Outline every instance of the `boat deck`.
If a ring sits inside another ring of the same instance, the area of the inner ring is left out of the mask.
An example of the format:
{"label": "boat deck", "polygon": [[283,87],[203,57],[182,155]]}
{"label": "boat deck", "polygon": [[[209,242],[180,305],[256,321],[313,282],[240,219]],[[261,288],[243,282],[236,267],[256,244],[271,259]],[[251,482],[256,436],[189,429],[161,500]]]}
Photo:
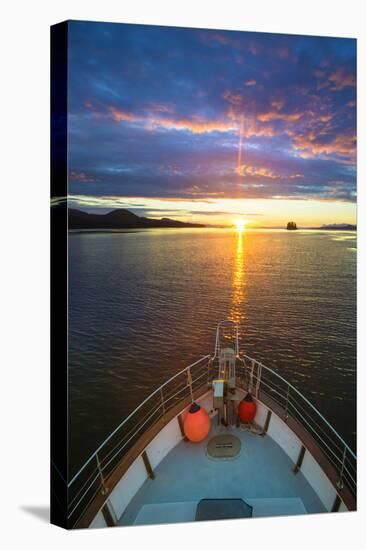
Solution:
{"label": "boat deck", "polygon": [[268,435],[261,437],[235,427],[229,431],[241,440],[241,449],[239,455],[234,458],[226,460],[219,460],[209,457],[206,452],[206,447],[210,438],[221,433],[227,433],[227,428],[214,426],[207,439],[197,445],[183,440],[164,458],[155,470],[155,479],[146,481],[129,504],[119,521],[119,525],[138,525],[194,521],[198,502],[203,499],[242,499],[253,507],[253,517],[259,517],[326,512],[324,506],[301,472],[293,474],[293,463],[280,447]]}

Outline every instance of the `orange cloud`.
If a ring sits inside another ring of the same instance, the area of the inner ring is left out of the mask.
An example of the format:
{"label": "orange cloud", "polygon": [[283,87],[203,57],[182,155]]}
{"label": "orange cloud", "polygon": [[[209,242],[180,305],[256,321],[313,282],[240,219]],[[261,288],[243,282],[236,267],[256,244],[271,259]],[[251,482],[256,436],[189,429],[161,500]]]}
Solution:
{"label": "orange cloud", "polygon": [[354,156],[356,151],[356,136],[338,134],[334,139],[327,143],[317,143],[315,133],[311,132],[305,135],[294,136],[294,149],[303,151],[298,155],[303,158],[308,158],[313,156],[334,154],[343,156],[347,156],[349,155]]}
{"label": "orange cloud", "polygon": [[271,112],[263,113],[261,114],[257,117],[259,121],[264,122],[275,120],[284,120],[290,122],[294,122],[300,119],[303,115],[303,113],[289,113],[291,114],[275,112],[269,111]]}
{"label": "orange cloud", "polygon": [[235,105],[237,106],[241,104],[242,100],[242,96],[238,94],[237,95],[233,93],[229,90],[227,90],[223,93],[222,97],[227,100],[230,104]]}
{"label": "orange cloud", "polygon": [[242,176],[246,176],[276,180],[283,179],[295,179],[302,178],[305,176],[299,173],[289,174],[282,174],[276,173],[264,167],[252,166],[243,164],[238,166],[236,170],[237,173]]}
{"label": "orange cloud", "polygon": [[[119,109],[113,106],[106,106],[107,114],[96,111],[95,107],[89,102],[84,104],[93,111],[92,113],[101,117],[108,116],[117,124],[124,123],[136,123],[141,125],[148,130],[155,131],[158,127],[173,130],[185,130],[196,134],[200,134],[214,132],[238,132],[240,128],[243,115],[240,109],[241,96],[226,91],[223,96],[229,101],[230,105],[225,118],[214,120],[209,120],[196,116],[189,118],[176,118],[168,115],[174,111],[169,107],[166,107],[162,104],[154,104],[142,109],[142,114],[137,114]],[[273,137],[278,133],[271,125],[267,124],[264,126],[258,124],[255,118],[245,118],[242,132],[242,136],[247,138],[264,136],[267,137]],[[261,116],[260,120],[265,121],[277,118],[298,119],[302,114],[289,115],[285,115],[278,113],[274,113],[275,116]]]}
{"label": "orange cloud", "polygon": [[231,122],[219,121],[207,121],[198,118],[177,120],[170,118],[151,117],[147,121],[147,128],[152,130],[157,126],[162,127],[167,129],[184,130],[199,134],[211,132],[229,132],[237,129],[236,125]]}
{"label": "orange cloud", "polygon": [[324,123],[328,122],[332,119],[334,115],[330,114],[326,115],[323,115],[318,118],[318,120]]}
{"label": "orange cloud", "polygon": [[231,105],[227,111],[226,115],[230,120],[234,121],[234,127],[238,130],[242,127],[242,136],[247,138],[254,137],[272,137],[278,134],[273,127],[268,124],[264,126],[259,124],[256,119],[245,115],[238,109]]}
{"label": "orange cloud", "polygon": [[239,175],[246,176],[254,176],[272,179],[279,179],[280,175],[276,174],[265,168],[251,166],[243,164],[239,166],[238,166],[236,170]]}
{"label": "orange cloud", "polygon": [[351,73],[347,73],[343,67],[340,67],[333,73],[329,77],[330,82],[333,84],[331,90],[342,90],[346,87],[356,87],[356,81],[355,76]]}
{"label": "orange cloud", "polygon": [[[130,122],[137,122],[143,124],[146,129],[152,131],[159,127],[167,129],[182,130],[186,130],[198,134],[213,132],[228,132],[237,130],[237,124],[230,121],[219,120],[209,121],[196,117],[189,119],[175,119],[171,117],[158,116],[151,114],[144,116],[139,116],[132,113],[120,110],[114,107],[110,106],[107,111],[115,123]],[[154,111],[165,113],[171,112],[160,105]]]}
{"label": "orange cloud", "polygon": [[132,122],[138,120],[138,118],[134,115],[132,113],[124,112],[113,107],[109,107],[108,110],[112,118],[115,122],[119,122],[126,121]]}
{"label": "orange cloud", "polygon": [[69,175],[69,180],[73,181],[77,181],[83,183],[92,183],[97,181],[96,179],[92,177],[87,175],[85,172],[80,172],[72,171]]}
{"label": "orange cloud", "polygon": [[252,137],[273,137],[278,134],[272,126],[259,126],[253,121],[245,121],[243,132],[243,137],[249,138]]}
{"label": "orange cloud", "polygon": [[92,101],[88,99],[89,100],[85,100],[84,105],[87,109],[89,109],[93,117],[99,118],[103,115],[101,113]]}
{"label": "orange cloud", "polygon": [[274,100],[271,102],[271,106],[276,109],[279,110],[284,106],[284,101],[280,100]]}

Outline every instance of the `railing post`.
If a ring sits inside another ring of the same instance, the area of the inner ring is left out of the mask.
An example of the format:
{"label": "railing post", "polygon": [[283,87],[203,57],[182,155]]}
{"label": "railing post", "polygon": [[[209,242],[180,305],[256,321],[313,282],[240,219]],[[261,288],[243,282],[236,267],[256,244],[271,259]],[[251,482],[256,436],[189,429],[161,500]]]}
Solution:
{"label": "railing post", "polygon": [[161,402],[161,403],[163,415],[164,418],[165,415],[165,406],[163,394],[163,390],[161,386],[160,390]]}
{"label": "railing post", "polygon": [[254,374],[255,362],[253,358],[251,361],[251,369],[250,374],[249,387],[248,389],[249,393],[252,393],[253,389],[253,378]]}
{"label": "railing post", "polygon": [[347,451],[347,447],[345,446],[344,448],[342,462],[340,472],[340,477],[338,483],[337,481],[337,486],[339,489],[343,489],[344,485],[343,480],[343,473],[345,465],[346,455]]}
{"label": "railing post", "polygon": [[102,488],[101,492],[104,496],[105,495],[108,493],[108,488],[106,487],[104,478],[98,454],[96,452],[96,458],[98,470],[101,480]]}
{"label": "railing post", "polygon": [[286,398],[285,408],[284,421],[287,422],[288,418],[288,407],[289,401],[290,389],[289,385],[287,385],[287,389]]}
{"label": "railing post", "polygon": [[210,357],[207,364],[207,385],[209,385],[210,379],[210,368],[212,364],[212,358]]}
{"label": "railing post", "polygon": [[259,363],[257,365],[257,374],[256,391],[256,398],[258,399],[260,385],[261,379],[262,369],[262,365],[263,364]]}
{"label": "railing post", "polygon": [[192,379],[191,370],[189,367],[187,370],[187,376],[189,388],[190,390],[192,404],[194,402],[194,398],[192,384]]}

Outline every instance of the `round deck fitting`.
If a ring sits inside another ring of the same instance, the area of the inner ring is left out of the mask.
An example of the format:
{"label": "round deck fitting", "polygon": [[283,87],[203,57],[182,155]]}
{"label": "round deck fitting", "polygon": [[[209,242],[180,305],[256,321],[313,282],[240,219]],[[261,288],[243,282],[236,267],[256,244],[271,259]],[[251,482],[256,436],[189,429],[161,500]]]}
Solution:
{"label": "round deck fitting", "polygon": [[235,436],[231,434],[222,434],[211,438],[207,445],[207,453],[209,457],[218,460],[229,460],[233,459],[240,453],[241,447],[241,443],[240,439]]}

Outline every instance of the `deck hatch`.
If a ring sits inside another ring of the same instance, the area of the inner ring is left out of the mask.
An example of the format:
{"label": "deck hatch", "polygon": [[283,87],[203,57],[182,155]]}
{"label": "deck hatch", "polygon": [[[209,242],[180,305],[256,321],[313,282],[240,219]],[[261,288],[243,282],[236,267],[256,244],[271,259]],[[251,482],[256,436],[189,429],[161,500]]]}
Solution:
{"label": "deck hatch", "polygon": [[204,521],[224,519],[235,519],[252,517],[253,508],[242,499],[204,499],[198,502],[195,520],[198,521]]}
{"label": "deck hatch", "polygon": [[235,436],[231,434],[222,434],[211,438],[207,445],[207,453],[209,457],[218,460],[227,460],[235,458],[240,452],[241,448],[241,443],[239,439]]}

